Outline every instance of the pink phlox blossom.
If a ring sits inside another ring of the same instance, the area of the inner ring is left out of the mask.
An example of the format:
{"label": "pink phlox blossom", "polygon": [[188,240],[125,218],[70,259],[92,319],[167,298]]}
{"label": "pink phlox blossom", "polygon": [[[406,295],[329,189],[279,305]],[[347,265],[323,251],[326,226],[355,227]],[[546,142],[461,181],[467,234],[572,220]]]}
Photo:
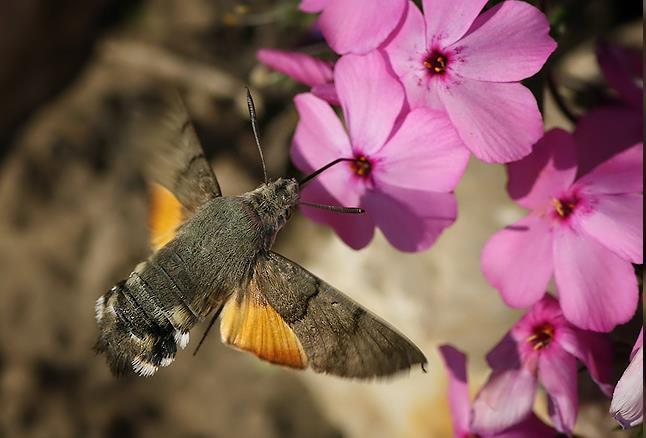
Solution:
{"label": "pink phlox blossom", "polygon": [[[466,364],[466,358],[465,354],[449,345],[444,345],[439,348],[449,379],[448,396],[452,417],[453,430],[455,438],[470,438],[475,436],[471,426],[471,403],[469,399]],[[557,433],[554,429],[542,422],[532,411],[527,417],[522,419],[516,424],[512,425],[504,430],[493,434],[479,435],[483,438],[551,438],[556,437]]]}
{"label": "pink phlox blossom", "polygon": [[582,330],[570,324],[564,316],[556,299],[547,295],[539,301],[520,319],[486,357],[492,371],[488,380],[478,393],[473,405],[473,420],[471,426],[474,433],[491,434],[503,430],[527,417],[531,412],[538,383],[546,390],[548,397],[548,411],[556,429],[563,433],[570,434],[574,426],[578,410],[577,379],[577,358],[585,364],[591,376],[605,394],[611,396],[613,388],[610,382],[612,378],[612,352],[610,344],[605,334]]}
{"label": "pink phlox blossom", "polygon": [[531,146],[543,135],[543,121],[534,96],[520,81],[538,72],[555,48],[557,43],[549,36],[549,24],[543,13],[526,2],[511,0],[502,2],[478,16],[487,0],[422,0],[425,15],[410,1],[405,20],[384,44],[384,49],[394,70],[404,84],[408,102],[411,108],[427,107],[446,111],[450,119],[467,147],[481,160],[496,163],[518,160],[531,152]]}
{"label": "pink phlox blossom", "polygon": [[496,233],[486,244],[481,257],[482,268],[486,278],[500,293],[505,302],[512,307],[527,307],[541,299],[553,274],[558,287],[561,305],[566,318],[580,328],[597,331],[609,331],[617,325],[628,321],[635,314],[638,298],[637,280],[631,263],[641,264],[643,260],[643,144],[639,143],[613,157],[582,177],[575,179],[577,172],[576,146],[572,136],[559,128],[547,133],[534,147],[532,154],[524,159],[508,165],[508,192],[518,205],[530,210],[529,214],[515,223]]}
{"label": "pink phlox blossom", "polygon": [[365,247],[372,239],[375,227],[379,227],[389,242],[401,251],[418,251],[428,248],[445,228],[455,221],[457,210],[453,191],[465,169],[469,155],[445,114],[438,111],[424,108],[404,113],[404,93],[401,85],[387,69],[384,58],[378,50],[365,55],[346,55],[337,62],[334,72],[334,81],[346,124],[347,131],[331,107],[324,101],[310,93],[298,95],[294,100],[300,117],[295,133],[291,153],[293,162],[303,172],[311,172],[341,157],[350,160],[332,167],[304,186],[300,198],[309,202],[365,208],[366,215],[345,215],[303,206],[303,213],[315,221],[330,225],[349,246],[356,249]]}

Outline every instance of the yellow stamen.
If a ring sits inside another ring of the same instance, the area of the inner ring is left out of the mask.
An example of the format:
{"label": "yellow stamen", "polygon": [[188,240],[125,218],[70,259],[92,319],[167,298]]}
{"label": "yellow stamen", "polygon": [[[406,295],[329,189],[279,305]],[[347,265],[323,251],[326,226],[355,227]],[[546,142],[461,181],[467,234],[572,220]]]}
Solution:
{"label": "yellow stamen", "polygon": [[568,201],[566,202],[559,199],[553,198],[552,203],[558,215],[563,218],[568,216],[573,211],[575,207],[575,203]]}
{"label": "yellow stamen", "polygon": [[361,156],[351,163],[351,167],[357,175],[361,176],[365,176],[370,173],[371,169],[371,164],[365,156]]}
{"label": "yellow stamen", "polygon": [[526,341],[531,344],[534,350],[539,350],[549,345],[552,340],[554,336],[555,331],[554,327],[550,324],[546,323],[538,327],[534,330],[534,333],[526,338]]}

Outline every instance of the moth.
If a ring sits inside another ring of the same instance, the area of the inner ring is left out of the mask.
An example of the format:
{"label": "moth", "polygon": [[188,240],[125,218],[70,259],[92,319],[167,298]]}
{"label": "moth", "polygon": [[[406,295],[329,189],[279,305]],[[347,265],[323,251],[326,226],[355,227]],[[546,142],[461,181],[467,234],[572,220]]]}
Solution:
{"label": "moth", "polygon": [[[221,338],[225,344],[249,352],[266,361],[298,369],[310,368],[317,372],[352,378],[369,378],[389,375],[417,364],[424,366],[426,358],[414,344],[386,323],[339,291],[294,262],[272,251],[274,240],[299,202],[300,183],[291,178],[281,178],[268,182],[258,135],[253,101],[248,91],[247,98],[254,135],[262,160],[266,181],[254,190],[237,196],[222,196],[217,179],[205,156],[187,112],[179,98],[159,117],[155,137],[160,139],[152,150],[146,150],[145,171],[152,180],[165,188],[161,195],[176,199],[181,207],[176,219],[182,222],[176,227],[174,221],[161,227],[169,232],[156,241],[157,248],[147,260],[136,267],[126,280],[120,282],[97,300],[95,309],[99,332],[95,350],[106,355],[111,370],[117,375],[131,370],[142,376],[152,376],[159,368],[172,364],[178,350],[188,345],[190,329],[212,314],[211,324],[219,317]],[[358,212],[358,209],[329,206],[318,206],[343,212]],[[335,163],[331,163],[311,175],[310,179]]]}

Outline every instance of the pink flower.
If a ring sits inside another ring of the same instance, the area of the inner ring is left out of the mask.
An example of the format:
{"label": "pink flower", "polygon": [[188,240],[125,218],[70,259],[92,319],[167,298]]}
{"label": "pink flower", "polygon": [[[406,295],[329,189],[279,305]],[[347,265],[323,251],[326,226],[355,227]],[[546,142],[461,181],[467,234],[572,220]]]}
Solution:
{"label": "pink flower", "polygon": [[304,214],[318,222],[330,224],[347,244],[356,249],[365,247],[373,237],[375,226],[379,227],[392,245],[403,251],[418,251],[428,248],[443,230],[455,220],[457,207],[453,191],[465,169],[468,154],[444,113],[428,109],[419,109],[402,115],[404,93],[401,84],[386,69],[385,59],[377,50],[363,56],[346,55],[337,62],[334,73],[334,80],[348,130],[347,134],[339,118],[326,102],[309,93],[299,95],[294,99],[301,119],[296,128],[291,154],[293,162],[302,171],[311,172],[341,157],[352,161],[337,164],[306,185],[302,191],[302,199],[309,202],[365,208],[367,215],[346,215],[305,207]]}
{"label": "pink flower", "polygon": [[556,129],[549,132],[535,145],[533,153],[521,161],[508,165],[508,192],[518,204],[530,210],[529,215],[495,234],[486,244],[481,257],[482,268],[486,278],[500,293],[507,304],[514,307],[527,307],[538,301],[544,294],[549,281],[554,272],[563,311],[568,320],[586,330],[609,331],[618,324],[628,321],[635,312],[638,298],[637,282],[631,263],[643,263],[643,217],[643,144],[635,145],[602,164],[576,181],[576,146],[571,135],[562,130]]}
{"label": "pink flower", "polygon": [[286,75],[299,82],[310,86],[313,94],[333,104],[339,104],[333,82],[333,63],[318,59],[302,53],[285,51],[267,48],[258,50],[257,55],[258,60],[270,68]]}
{"label": "pink flower", "polygon": [[623,428],[633,427],[643,422],[643,386],[644,382],[643,375],[643,327],[630,355],[631,362],[618,382],[613,395],[610,410],[611,415],[618,421]]}
{"label": "pink flower", "polygon": [[427,107],[445,110],[465,144],[479,159],[489,162],[510,162],[530,154],[531,146],[543,135],[543,123],[535,98],[519,81],[538,72],[557,45],[548,33],[550,24],[539,10],[524,2],[507,0],[477,16],[487,0],[423,0],[424,17],[414,4],[410,2],[406,19],[384,46],[393,68],[404,84],[409,105],[413,108]]}
{"label": "pink flower", "polygon": [[319,18],[319,26],[324,37],[332,49],[339,54],[364,54],[378,47],[394,30],[404,15],[407,4],[405,0],[302,0],[300,6],[301,11],[313,13],[322,12]]}
{"label": "pink flower", "polygon": [[513,326],[511,330],[487,356],[487,360],[492,369],[490,377],[478,394],[474,403],[472,429],[475,433],[490,434],[505,429],[525,418],[531,412],[538,381],[545,388],[549,401],[548,410],[557,430],[570,434],[575,423],[578,409],[577,386],[577,358],[585,364],[591,376],[608,397],[612,392],[612,385],[608,384],[612,375],[612,354],[609,342],[604,334],[581,330],[571,325],[564,317],[557,300],[547,295],[537,303]]}
{"label": "pink flower", "polygon": [[[466,356],[460,351],[449,345],[444,345],[439,347],[449,376],[449,392],[448,397],[453,420],[454,438],[467,438],[475,436],[471,428],[471,405],[469,399],[466,369]],[[554,429],[546,425],[532,412],[525,418],[501,432],[482,436],[484,438],[546,438],[555,437],[557,433]]]}
{"label": "pink flower", "polygon": [[601,44],[597,49],[597,58],[603,74],[607,81],[615,91],[618,98],[605,105],[587,112],[579,121],[574,134],[578,149],[578,175],[582,176],[598,165],[614,155],[641,141],[643,137],[643,88],[637,85],[637,80],[642,78],[642,54],[640,50],[630,50],[620,47]]}

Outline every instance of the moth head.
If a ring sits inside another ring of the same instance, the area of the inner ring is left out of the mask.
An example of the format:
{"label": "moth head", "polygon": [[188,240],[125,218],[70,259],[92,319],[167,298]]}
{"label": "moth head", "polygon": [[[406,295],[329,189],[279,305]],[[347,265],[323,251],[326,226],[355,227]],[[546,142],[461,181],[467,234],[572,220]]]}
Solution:
{"label": "moth head", "polygon": [[273,243],[277,232],[283,227],[290,217],[294,206],[299,203],[299,186],[295,179],[280,178],[270,183],[264,183],[255,190],[244,195],[258,216],[263,232],[265,249],[269,249]]}
{"label": "moth head", "polygon": [[270,190],[270,196],[278,202],[283,208],[288,209],[294,206],[299,202],[300,192],[298,182],[292,178],[280,178],[269,184]]}

